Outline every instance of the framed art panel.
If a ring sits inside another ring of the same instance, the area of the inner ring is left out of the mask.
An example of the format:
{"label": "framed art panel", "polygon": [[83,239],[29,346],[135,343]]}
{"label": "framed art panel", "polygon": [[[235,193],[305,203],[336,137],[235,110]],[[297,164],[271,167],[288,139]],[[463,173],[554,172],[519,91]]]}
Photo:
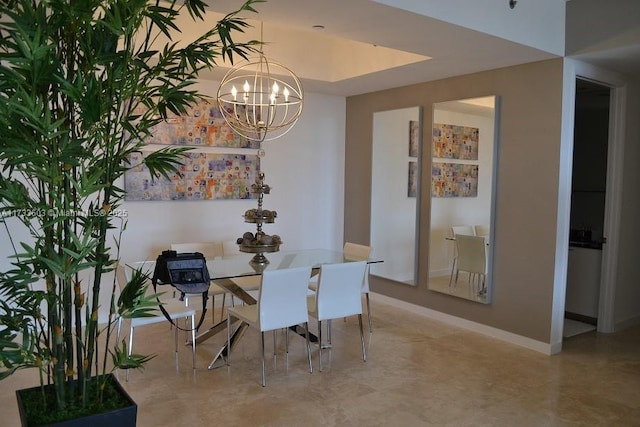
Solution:
{"label": "framed art panel", "polygon": [[408,164],[408,197],[417,197],[417,179],[418,181],[417,172],[417,161],[409,161]]}
{"label": "framed art panel", "polygon": [[179,168],[180,173],[173,175],[170,180],[163,177],[152,179],[148,169],[142,161],[149,151],[132,154],[130,158],[131,169],[125,171],[125,201],[164,200],[168,201],[187,200],[251,199],[255,197],[250,191],[260,169],[259,156],[244,154],[203,152],[191,151],[186,153],[182,164]]}
{"label": "framed art panel", "polygon": [[419,133],[419,121],[409,121],[409,157],[418,157]]}
{"label": "framed art panel", "polygon": [[465,160],[478,160],[478,151],[479,129],[474,127],[461,126],[448,124],[434,123],[433,128],[433,146],[432,156],[436,158],[443,158]]}
{"label": "framed art panel", "polygon": [[432,197],[477,197],[478,193],[478,174],[479,168],[477,164],[448,163],[432,162],[432,169],[431,192]]}
{"label": "framed art panel", "polygon": [[206,101],[202,101],[187,109],[186,114],[179,116],[171,114],[162,122],[150,129],[151,135],[144,142],[148,144],[213,147],[258,149],[260,145],[259,142],[249,140],[233,132],[224,119],[217,105]]}

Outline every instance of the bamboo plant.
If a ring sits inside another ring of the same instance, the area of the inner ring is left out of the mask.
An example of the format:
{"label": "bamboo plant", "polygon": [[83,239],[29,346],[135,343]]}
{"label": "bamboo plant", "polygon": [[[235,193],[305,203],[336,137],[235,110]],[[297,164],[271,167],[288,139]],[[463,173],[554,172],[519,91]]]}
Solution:
{"label": "bamboo plant", "polygon": [[[201,71],[215,67],[221,59],[245,58],[257,49],[258,41],[237,43],[232,39],[248,26],[242,12],[256,12],[253,6],[263,0],[248,0],[236,11],[211,24],[210,29],[191,42],[180,44],[175,40],[180,31],[177,21],[180,14],[195,22],[205,21],[207,4],[202,0],[161,1],[135,0],[0,0],[0,223],[3,245],[9,244],[13,253],[0,277],[0,380],[22,368],[37,368],[41,374],[41,384],[55,384],[57,411],[63,411],[73,402],[81,401],[83,406],[101,398],[87,393],[88,385],[116,368],[141,368],[150,356],[128,355],[124,342],[115,344],[112,332],[118,317],[148,316],[154,301],[144,297],[145,276],[135,273],[118,299],[113,271],[119,261],[119,243],[126,226],[126,217],[120,216],[124,194],[121,183],[132,153],[139,151],[150,130],[170,113],[180,114],[205,96],[193,87]],[[147,156],[144,161],[154,176],[174,174],[184,149],[167,148]],[[106,286],[111,295],[107,323],[99,323],[100,290]]]}

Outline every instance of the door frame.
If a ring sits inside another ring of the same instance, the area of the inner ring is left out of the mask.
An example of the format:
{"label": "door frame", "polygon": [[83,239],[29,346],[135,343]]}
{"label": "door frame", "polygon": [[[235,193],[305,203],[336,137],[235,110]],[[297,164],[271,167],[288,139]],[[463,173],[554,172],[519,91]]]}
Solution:
{"label": "door frame", "polygon": [[[618,246],[620,230],[620,221],[622,206],[622,190],[626,113],[626,99],[627,93],[626,80],[620,74],[578,61],[571,60],[573,71],[573,104],[575,108],[575,80],[579,78],[591,81],[611,89],[610,93],[606,189],[603,234],[608,241],[603,245],[600,284],[600,292],[597,331],[605,333],[615,332],[615,294],[616,294]],[[575,125],[575,114],[571,121]]]}

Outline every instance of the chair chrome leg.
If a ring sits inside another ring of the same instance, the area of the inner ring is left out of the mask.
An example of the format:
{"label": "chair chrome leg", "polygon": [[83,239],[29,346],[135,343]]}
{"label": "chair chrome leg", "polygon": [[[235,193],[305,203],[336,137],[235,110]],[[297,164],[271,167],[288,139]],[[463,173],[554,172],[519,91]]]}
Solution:
{"label": "chair chrome leg", "polygon": [[[211,295],[212,304],[211,309],[212,322],[215,323],[215,296],[213,295]],[[222,321],[222,317],[221,315],[221,319]]]}
{"label": "chair chrome leg", "polygon": [[[454,257],[452,265],[451,273],[450,277],[449,286],[451,289],[452,285],[454,274],[456,262],[456,257]],[[457,274],[456,276],[456,282],[457,280]]]}
{"label": "chair chrome leg", "polygon": [[318,336],[319,356],[319,371],[322,372],[322,329],[321,322],[322,321],[318,320]]}
{"label": "chair chrome leg", "polygon": [[227,317],[227,343],[226,350],[227,348],[226,357],[226,363],[228,367],[230,365],[231,341],[231,317],[228,312]]}
{"label": "chair chrome leg", "polygon": [[362,314],[358,314],[359,323],[361,340],[362,345],[363,361],[366,362],[366,352],[364,336],[363,329],[362,318]]}
{"label": "chair chrome leg", "polygon": [[196,328],[195,319],[195,315],[191,315],[191,336],[192,350],[193,368],[194,372],[196,369],[196,341],[195,326]]}
{"label": "chair chrome leg", "polygon": [[310,340],[309,335],[310,335],[308,322],[305,322],[305,336],[307,349],[307,353],[310,371],[310,373],[313,373],[312,362],[310,344]]}
{"label": "chair chrome leg", "polygon": [[176,327],[174,333],[174,356],[176,363],[176,368],[178,365],[178,338],[179,330],[178,323],[178,319],[175,319],[176,325]]}
{"label": "chair chrome leg", "polygon": [[289,359],[288,361],[289,351],[289,328],[285,328],[284,330],[285,334],[285,363],[288,369],[288,365]]}
{"label": "chair chrome leg", "polygon": [[369,332],[371,335],[372,331],[372,322],[370,304],[369,294],[368,292],[365,294],[366,298],[367,313],[368,319]]}
{"label": "chair chrome leg", "polygon": [[119,345],[120,341],[121,328],[122,324],[122,317],[119,317],[117,323],[116,336],[116,340],[115,338],[116,345]]}
{"label": "chair chrome leg", "polygon": [[273,352],[274,358],[277,357],[277,330],[273,330]]}
{"label": "chair chrome leg", "polygon": [[[134,329],[135,328],[130,328],[129,342],[128,355],[129,356],[131,356],[132,352],[134,330]],[[128,382],[129,379],[130,369],[127,369],[126,372],[126,381]]]}
{"label": "chair chrome leg", "polygon": [[262,386],[265,387],[266,385],[265,364],[265,359],[264,332],[261,332],[261,340],[262,360]]}

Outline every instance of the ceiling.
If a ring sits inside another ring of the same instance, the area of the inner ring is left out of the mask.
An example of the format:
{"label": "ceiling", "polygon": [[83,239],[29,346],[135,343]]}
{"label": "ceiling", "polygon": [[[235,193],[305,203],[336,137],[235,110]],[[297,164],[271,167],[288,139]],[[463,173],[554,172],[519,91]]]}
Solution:
{"label": "ceiling", "polygon": [[[395,8],[370,0],[271,0],[254,5],[259,14],[248,13],[244,15],[253,27],[243,36],[235,36],[237,42],[252,39],[263,40],[266,44],[263,50],[267,58],[286,65],[301,78],[305,91],[333,95],[349,96],[504,67],[554,58],[559,56],[538,49],[422,15]],[[640,44],[632,47],[585,55],[580,59],[623,72],[640,74]],[[243,0],[211,0],[212,20],[236,9],[242,4]],[[221,81],[227,68],[221,66],[203,77]],[[508,1],[504,0],[505,9],[509,8]]]}
{"label": "ceiling", "polygon": [[[255,5],[259,15],[248,13],[247,18],[260,17],[259,21],[247,20],[255,27],[247,33],[248,38],[261,39],[267,43],[263,50],[267,58],[285,64],[301,78],[305,91],[325,94],[349,96],[487,70],[558,57],[553,54],[449,23],[366,0],[273,0]],[[227,13],[242,5],[242,0],[216,0],[211,2],[211,9],[220,13]],[[220,79],[226,70],[221,67],[211,74],[211,78]],[[313,29],[320,24],[324,29]]]}

